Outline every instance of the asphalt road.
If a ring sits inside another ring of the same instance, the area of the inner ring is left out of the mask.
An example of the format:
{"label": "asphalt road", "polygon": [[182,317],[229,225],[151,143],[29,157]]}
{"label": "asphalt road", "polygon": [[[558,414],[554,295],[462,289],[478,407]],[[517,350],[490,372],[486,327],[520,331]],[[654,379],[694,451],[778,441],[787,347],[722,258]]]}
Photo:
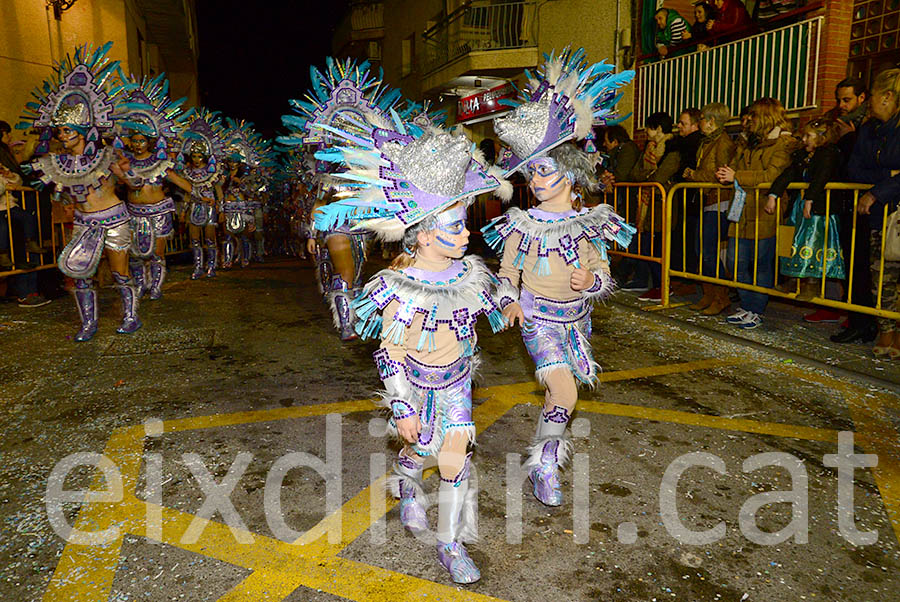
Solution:
{"label": "asphalt road", "polygon": [[[484,364],[474,397],[479,434],[474,459],[479,487],[479,542],[468,547],[484,576],[475,586],[456,588],[437,564],[432,546],[401,531],[395,505],[382,493],[380,480],[398,448],[383,436],[383,416],[370,401],[379,384],[371,359],[373,343],[340,344],[306,263],[284,260],[221,273],[215,280],[188,281],[186,267],[173,270],[162,300],[142,304],[143,329],[132,336],[116,335],[120,309],[115,290],[101,291],[101,329],[91,343],[75,344],[77,314],[70,298],[31,311],[0,304],[0,521],[0,601],[185,601],[482,600],[894,601],[900,597],[900,402],[896,393],[871,377],[800,360],[787,339],[776,345],[746,344],[659,312],[640,311],[626,297],[595,310],[593,346],[604,375],[595,390],[582,390],[575,425],[575,462],[562,476],[566,502],[556,510],[541,506],[515,477],[515,455],[525,452],[542,399],[518,333],[481,334]],[[877,454],[877,468],[837,469],[838,433],[853,432],[856,454]],[[68,544],[58,533],[68,522],[84,533],[112,529],[102,545]],[[66,470],[63,460],[77,453],[105,454],[108,473],[82,464]],[[118,475],[123,486],[87,504],[79,490],[109,491]],[[840,514],[838,499],[852,494],[852,518]],[[698,532],[712,530],[707,543],[692,543]],[[765,541],[786,528],[786,541]],[[270,507],[277,498],[281,509],[273,521]],[[59,490],[76,491],[68,502]]]}

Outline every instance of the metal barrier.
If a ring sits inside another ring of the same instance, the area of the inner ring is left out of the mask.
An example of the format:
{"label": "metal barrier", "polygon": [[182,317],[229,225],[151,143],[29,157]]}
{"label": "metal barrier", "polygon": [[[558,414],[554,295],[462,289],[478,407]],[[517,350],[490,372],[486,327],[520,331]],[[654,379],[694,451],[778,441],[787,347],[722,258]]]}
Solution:
{"label": "metal barrier", "polygon": [[[56,259],[68,240],[68,226],[72,221],[55,215],[55,209],[63,206],[58,203],[51,203],[47,197],[42,208],[41,196],[38,191],[30,188],[24,188],[17,190],[7,190],[0,199],[0,219],[6,225],[7,233],[1,235],[8,240],[12,268],[8,270],[0,270],[0,278],[40,270],[56,267]],[[37,222],[37,242],[42,245],[46,242],[45,231],[50,230],[50,249],[40,256],[38,265],[31,265],[23,260],[25,255],[24,246],[16,244],[22,237],[13,217],[13,209],[17,206],[27,214],[26,218],[33,217]],[[190,251],[190,239],[187,228],[179,229],[176,224],[176,230],[173,236],[168,239],[166,249],[166,256]]]}
{"label": "metal barrier", "polygon": [[653,182],[615,183],[611,191],[604,191],[602,201],[613,206],[615,212],[624,218],[627,222],[637,226],[637,231],[629,248],[623,249],[616,244],[609,250],[609,254],[660,264],[662,273],[661,290],[661,302],[663,306],[668,306],[668,270],[670,246],[668,225],[670,221],[669,201],[665,189],[661,184]]}
{"label": "metal barrier", "polygon": [[[6,233],[0,233],[7,240],[12,269],[0,270],[0,277],[4,277],[36,270],[52,268],[56,265],[55,260],[47,261],[46,256],[49,252],[54,259],[59,251],[65,244],[65,231],[64,224],[53,219],[50,210],[49,199],[45,199],[47,204],[43,208],[39,192],[29,187],[15,190],[7,190],[0,206],[0,216],[6,228]],[[12,216],[17,208],[24,219],[36,219],[37,243],[43,246],[45,239],[45,232],[49,226],[51,247],[48,252],[40,255],[37,266],[32,265],[27,260],[27,254],[22,246],[17,245],[17,239],[25,239],[18,234],[21,229]]]}
{"label": "metal barrier", "polygon": [[[774,213],[775,227],[772,288],[759,286],[760,221],[756,219],[753,239],[741,238],[753,241],[752,281],[748,283],[737,281],[740,249],[737,227],[734,236],[728,235],[729,223],[723,236],[721,219],[717,219],[717,255],[723,243],[733,240],[733,258],[729,258],[732,270],[730,277],[721,273],[721,263],[717,256],[715,276],[703,275],[703,244],[700,245],[697,272],[688,271],[686,265],[688,238],[688,219],[680,218],[682,247],[681,252],[682,263],[677,267],[670,264],[672,235],[666,238],[666,249],[662,273],[663,307],[669,306],[667,293],[671,276],[748,290],[786,299],[796,299],[800,292],[799,278],[796,291],[788,292],[774,288],[779,274],[779,258],[792,242],[793,234],[785,231],[790,228],[782,225],[783,199],[778,197]],[[874,307],[853,303],[853,284],[846,287],[846,302],[825,298],[828,265],[837,259],[837,254],[832,255],[825,250],[829,239],[830,219],[825,220],[822,255],[822,273],[819,279],[818,296],[802,301],[822,306],[869,314],[885,318],[900,320],[900,312],[882,308],[884,277],[884,234],[889,209],[885,207],[881,238],[882,242],[877,290]],[[857,225],[857,208],[861,193],[869,189],[870,184],[830,183],[826,186],[825,215],[831,217],[836,193],[852,194],[852,224],[849,255],[842,249],[846,272],[845,283],[853,283],[856,253]],[[682,216],[688,216],[689,191],[717,190],[717,205],[721,208],[721,193],[732,188],[710,183],[680,183],[670,189],[666,206],[668,224],[673,224],[673,208],[680,206]],[[753,206],[757,212],[761,212],[760,195],[772,185],[765,183],[748,190],[744,211]],[[718,218],[718,211],[704,212],[701,198],[698,217],[700,230],[702,234],[704,219]],[[788,190],[806,190],[809,184],[792,183]],[[849,214],[849,205],[843,213]]]}

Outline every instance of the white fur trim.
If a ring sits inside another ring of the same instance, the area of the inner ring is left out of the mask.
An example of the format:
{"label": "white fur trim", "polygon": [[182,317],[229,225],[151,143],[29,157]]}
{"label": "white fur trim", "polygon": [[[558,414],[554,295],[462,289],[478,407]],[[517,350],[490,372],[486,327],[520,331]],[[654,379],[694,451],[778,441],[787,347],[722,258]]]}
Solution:
{"label": "white fur trim", "polygon": [[600,279],[601,285],[600,289],[593,292],[589,292],[586,290],[581,291],[582,297],[586,299],[603,301],[611,296],[617,289],[615,281],[610,274],[602,271],[593,272],[594,277]]}
{"label": "white fur trim", "polygon": [[573,451],[573,445],[568,437],[565,433],[561,436],[552,436],[533,439],[532,443],[527,449],[528,457],[522,468],[529,472],[533,469],[541,466],[541,461],[544,445],[549,442],[555,441],[559,442],[557,453],[558,466],[562,468],[566,465]]}
{"label": "white fur trim", "polygon": [[575,135],[578,140],[583,139],[590,132],[593,121],[593,114],[591,105],[575,98],[572,102],[576,117],[575,128]]}
{"label": "white fur trim", "polygon": [[495,295],[494,294],[497,304],[502,308],[506,307],[500,303],[504,298],[508,298],[512,299],[512,303],[518,303],[520,296],[520,290],[505,279],[500,279],[501,284],[497,288]]}
{"label": "white fur trim", "polygon": [[493,193],[502,201],[507,202],[512,199],[514,188],[511,182],[504,178],[504,170],[494,165],[487,169],[487,174],[497,179],[500,185]]}

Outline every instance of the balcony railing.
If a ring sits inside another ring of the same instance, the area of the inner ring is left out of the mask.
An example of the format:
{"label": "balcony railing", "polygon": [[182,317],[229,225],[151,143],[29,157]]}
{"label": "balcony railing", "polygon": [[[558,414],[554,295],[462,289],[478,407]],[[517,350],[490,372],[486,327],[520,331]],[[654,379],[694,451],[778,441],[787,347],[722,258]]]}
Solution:
{"label": "balcony railing", "polygon": [[724,102],[736,116],[743,107],[762,97],[774,97],[781,101],[789,112],[816,106],[817,80],[823,17],[821,16],[713,48],[658,62],[641,65],[637,72],[639,98],[635,104],[636,128],[643,128],[646,117],[659,110],[676,116],[685,108],[702,106],[711,102]]}
{"label": "balcony railing", "polygon": [[423,34],[424,50],[421,56],[421,68],[424,74],[435,70],[459,57],[474,51],[497,50],[536,47],[538,39],[537,1],[494,3],[476,1],[463,6],[429,29]]}
{"label": "balcony railing", "polygon": [[351,27],[354,32],[359,32],[367,30],[380,29],[384,28],[384,21],[383,17],[384,11],[384,4],[381,2],[361,2],[353,5],[351,12]]}

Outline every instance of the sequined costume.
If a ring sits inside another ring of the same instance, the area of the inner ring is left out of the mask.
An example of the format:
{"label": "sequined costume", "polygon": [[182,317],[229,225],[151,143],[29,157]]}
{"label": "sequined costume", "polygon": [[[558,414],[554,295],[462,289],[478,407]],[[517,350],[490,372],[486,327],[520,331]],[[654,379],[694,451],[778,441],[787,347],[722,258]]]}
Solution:
{"label": "sequined costume", "polygon": [[261,137],[250,122],[226,118],[225,138],[228,161],[234,173],[225,186],[225,196],[221,208],[224,215],[225,235],[223,242],[223,267],[231,267],[236,255],[238,241],[240,245],[241,267],[249,266],[252,253],[251,235],[262,227],[262,223],[257,224],[256,213],[261,206],[260,199],[267,189],[266,174],[272,162],[268,157],[270,143]]}
{"label": "sequined costume", "polygon": [[[376,73],[367,62],[357,63],[350,59],[336,60],[328,57],[324,71],[314,67],[310,69],[312,85],[303,100],[291,100],[293,113],[283,116],[282,121],[291,133],[278,138],[279,143],[289,147],[311,146],[321,150],[329,148],[336,142],[334,128],[346,128],[350,131],[359,131],[359,124],[369,116],[383,116],[400,105],[401,93],[397,90],[383,85],[383,73]],[[359,294],[368,238],[360,231],[351,232],[349,228],[337,224],[330,228],[312,227],[310,233],[318,242],[317,272],[323,293],[332,310],[336,327],[343,342],[357,338],[352,326],[354,318],[351,307],[353,299]],[[353,184],[345,182],[339,184],[325,176],[327,170],[334,170],[335,166],[322,162],[310,161],[309,170],[315,181],[316,199],[319,204],[330,202],[334,198],[331,193],[351,189]],[[355,148],[359,144],[351,139],[343,139],[340,143]]]}
{"label": "sequined costume", "polygon": [[[36,152],[41,155],[30,164],[43,184],[55,186],[54,194],[64,201],[76,203],[72,236],[58,257],[58,267],[65,274],[75,279],[75,298],[81,320],[81,328],[75,336],[76,341],[90,341],[97,329],[98,317],[97,292],[92,280],[105,249],[118,254],[128,248],[131,242],[130,217],[126,205],[115,197],[113,190],[113,165],[118,161],[112,147],[101,145],[101,136],[114,127],[113,103],[108,94],[107,81],[119,64],[107,59],[111,42],[94,50],[84,45],[54,67],[54,76],[31,93],[38,102],[29,102],[17,128],[36,128],[41,133]],[[122,259],[123,272],[113,271],[113,278],[122,298],[123,320],[117,331],[130,334],[143,326],[137,314],[139,288],[127,272],[127,260]],[[46,154],[54,129],[74,132],[70,140],[84,139],[82,154]],[[129,180],[137,177],[132,170],[122,176]]]}
{"label": "sequined costume", "polygon": [[356,140],[356,149],[317,152],[319,158],[344,162],[349,171],[332,174],[335,179],[362,184],[316,213],[316,227],[325,230],[356,222],[355,228],[372,230],[385,241],[400,240],[406,255],[397,260],[407,264],[379,272],[353,302],[357,332],[362,338],[381,337],[381,345],[374,357],[385,388],[381,395],[392,416],[390,424],[398,430],[416,420],[422,429],[398,457],[391,482],[394,495],[400,498],[401,523],[415,534],[429,529],[424,507],[423,471],[425,457],[436,457],[441,477],[438,494],[437,557],[456,583],[472,583],[481,577],[464,544],[474,539],[476,491],[469,486],[470,457],[465,451],[475,435],[471,396],[471,377],[477,366],[475,322],[480,315],[486,316],[495,332],[506,327],[493,293],[497,282],[478,257],[448,258],[462,255],[466,247],[443,241],[454,253],[420,256],[419,237],[433,234],[436,246],[441,236],[467,238],[465,208],[475,195],[496,189],[501,183],[469,154],[470,141],[433,128],[412,128],[394,112],[390,123],[378,122],[379,127],[358,122],[353,132],[334,130],[340,137]]}
{"label": "sequined costume", "polygon": [[[182,142],[178,158],[181,168],[180,175],[192,184],[190,203],[187,208],[191,230],[191,244],[194,268],[190,279],[198,279],[205,274],[207,278],[215,277],[218,251],[215,236],[215,228],[218,223],[217,203],[220,199],[221,183],[225,176],[223,166],[225,151],[223,137],[223,127],[217,114],[199,107],[187,128],[182,131],[181,136]],[[186,156],[198,153],[204,157],[204,165],[194,165],[186,162]],[[204,267],[204,250],[201,244],[201,235],[206,249],[206,261]]]}
{"label": "sequined costume", "polygon": [[570,141],[586,137],[594,125],[614,123],[612,109],[621,95],[615,90],[632,79],[633,72],[613,73],[613,66],[602,63],[587,65],[583,48],[571,53],[567,48],[561,55],[547,54],[545,63],[534,76],[526,72],[529,81],[511,113],[494,120],[495,132],[512,149],[504,164],[507,172],[523,171],[540,206],[526,210],[513,208],[483,228],[485,242],[502,254],[500,272],[502,306],[517,314],[516,303],[524,318],[522,335],[525,347],[534,362],[536,379],[546,388],[546,400],[538,421],[535,436],[528,450],[526,466],[536,499],[551,507],[563,503],[558,471],[566,462],[572,448],[565,431],[577,400],[577,383],[594,384],[598,368],[591,351],[591,311],[594,301],[609,296],[615,287],[607,265],[607,243],[615,242],[627,248],[634,230],[606,204],[590,210],[581,208],[581,192],[596,188],[591,159]]}
{"label": "sequined costume", "polygon": [[[119,68],[118,81],[110,93],[116,102],[117,129],[126,136],[142,135],[149,141],[154,141],[154,147],[147,150],[147,157],[137,158],[117,137],[114,144],[129,160],[129,164],[138,177],[129,196],[128,208],[131,215],[132,242],[129,269],[142,293],[148,292],[151,300],[161,298],[163,285],[167,274],[167,267],[163,242],[174,234],[175,201],[170,197],[163,197],[162,187],[176,166],[168,151],[177,141],[178,132],[192,112],[181,109],[186,97],[174,101],[169,98],[169,81],[162,75],[137,81],[133,76],[129,77]],[[136,202],[145,199],[144,194],[161,199],[151,202]]]}

